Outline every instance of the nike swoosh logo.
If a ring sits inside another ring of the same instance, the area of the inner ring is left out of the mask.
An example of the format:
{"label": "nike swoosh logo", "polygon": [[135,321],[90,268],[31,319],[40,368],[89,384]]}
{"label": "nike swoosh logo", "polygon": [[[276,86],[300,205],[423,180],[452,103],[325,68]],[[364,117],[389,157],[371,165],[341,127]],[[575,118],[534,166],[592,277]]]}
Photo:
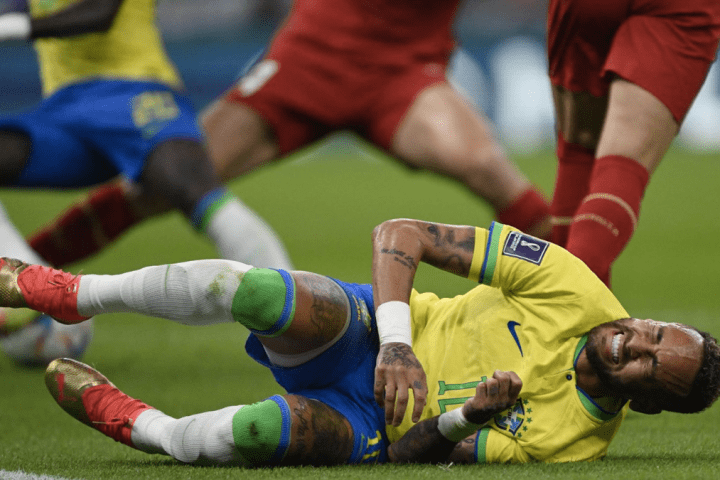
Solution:
{"label": "nike swoosh logo", "polygon": [[523,356],[523,351],[516,331],[516,327],[521,325],[519,323],[514,321],[507,322],[507,326],[510,332],[520,351],[521,356]]}

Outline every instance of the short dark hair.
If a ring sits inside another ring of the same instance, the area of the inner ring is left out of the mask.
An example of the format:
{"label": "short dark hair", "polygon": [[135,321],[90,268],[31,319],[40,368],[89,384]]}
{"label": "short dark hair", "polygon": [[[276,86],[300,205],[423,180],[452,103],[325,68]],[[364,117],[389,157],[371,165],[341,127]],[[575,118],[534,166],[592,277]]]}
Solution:
{"label": "short dark hair", "polygon": [[699,370],[692,384],[690,393],[683,397],[675,395],[667,398],[661,406],[663,410],[680,413],[698,413],[712,405],[720,395],[720,347],[714,337],[707,332],[701,331],[689,326],[703,337],[703,359]]}

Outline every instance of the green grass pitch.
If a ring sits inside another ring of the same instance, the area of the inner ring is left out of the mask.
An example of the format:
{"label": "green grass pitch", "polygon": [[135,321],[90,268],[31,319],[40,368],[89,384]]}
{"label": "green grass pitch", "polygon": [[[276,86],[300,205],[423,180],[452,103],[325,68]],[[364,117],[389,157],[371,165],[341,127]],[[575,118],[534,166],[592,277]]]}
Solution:
{"label": "green grass pitch", "polygon": [[[76,479],[342,478],[443,478],[566,479],[582,477],[598,479],[715,478],[720,461],[720,406],[698,415],[663,414],[652,418],[631,413],[604,461],[571,465],[473,466],[376,466],[321,468],[283,468],[254,471],[186,466],[164,457],[146,455],[116,443],[81,424],[60,410],[45,389],[42,372],[20,368],[0,357],[0,473],[21,471]],[[370,282],[370,232],[376,224],[388,218],[409,217],[449,223],[487,225],[492,218],[489,209],[462,188],[445,179],[401,167],[376,150],[363,146],[359,152],[342,137],[333,148],[314,147],[233,183],[231,188],[270,222],[283,237],[298,268],[357,282]],[[633,316],[685,321],[720,336],[720,220],[717,207],[720,155],[701,156],[674,150],[660,167],[647,192],[638,231],[613,271],[614,291]],[[175,417],[260,400],[280,391],[268,373],[244,355],[245,330],[237,324],[194,328],[132,315],[109,315],[96,319],[96,335],[84,359],[104,373],[122,389]],[[72,267],[72,272],[116,273],[148,265],[212,257],[215,251],[175,213],[140,226],[97,257]],[[78,197],[79,192],[22,192],[3,190],[0,198],[21,230],[29,234]],[[468,281],[422,266],[416,287],[454,296],[472,286]],[[552,153],[516,158],[521,168],[547,192],[551,191],[555,169]]]}

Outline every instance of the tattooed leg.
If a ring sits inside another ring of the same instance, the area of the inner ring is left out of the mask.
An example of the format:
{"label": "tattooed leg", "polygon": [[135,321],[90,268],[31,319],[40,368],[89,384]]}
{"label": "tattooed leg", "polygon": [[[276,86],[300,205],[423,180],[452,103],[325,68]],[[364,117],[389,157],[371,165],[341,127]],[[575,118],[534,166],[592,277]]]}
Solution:
{"label": "tattooed leg", "polygon": [[259,337],[273,363],[290,366],[287,362],[297,364],[299,359],[282,358],[282,356],[311,354],[309,358],[303,357],[305,361],[319,354],[337,341],[347,328],[350,314],[348,298],[343,289],[332,280],[324,276],[307,272],[292,272],[296,288],[295,292],[296,298],[295,313],[289,326],[279,337]]}
{"label": "tattooed leg", "polygon": [[352,427],[346,418],[336,410],[318,401],[296,395],[284,395],[290,409],[291,426],[290,439],[287,452],[280,465],[336,465],[346,463],[352,454],[354,438]]}

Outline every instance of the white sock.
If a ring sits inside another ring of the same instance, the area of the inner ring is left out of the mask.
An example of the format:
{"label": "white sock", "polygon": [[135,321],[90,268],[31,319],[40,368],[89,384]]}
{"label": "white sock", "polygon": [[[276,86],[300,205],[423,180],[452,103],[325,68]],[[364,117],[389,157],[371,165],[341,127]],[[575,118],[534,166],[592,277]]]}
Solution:
{"label": "white sock", "polygon": [[47,266],[47,262],[39,256],[39,254],[32,249],[23,236],[17,229],[8,216],[2,204],[0,202],[0,256],[10,258],[15,258],[23,261],[27,263],[43,265]]}
{"label": "white sock", "polygon": [[254,265],[263,268],[278,268],[288,270],[293,269],[289,256],[280,238],[266,222],[239,200],[234,198],[217,209],[207,223],[206,232],[218,248],[220,255],[224,258]]}
{"label": "white sock", "polygon": [[136,419],[131,432],[131,440],[136,447],[144,452],[165,454],[185,463],[221,465],[242,465],[243,462],[235,446],[232,425],[232,418],[243,406],[232,406],[215,411],[201,413],[176,419],[154,409],[144,411]]}
{"label": "white sock", "polygon": [[204,325],[234,321],[231,310],[233,298],[244,275],[252,266],[228,260],[200,260],[175,264],[148,267],[138,270],[117,275],[82,275],[78,291],[78,312],[85,316],[93,316],[101,313],[130,312],[167,319],[190,325]]}

